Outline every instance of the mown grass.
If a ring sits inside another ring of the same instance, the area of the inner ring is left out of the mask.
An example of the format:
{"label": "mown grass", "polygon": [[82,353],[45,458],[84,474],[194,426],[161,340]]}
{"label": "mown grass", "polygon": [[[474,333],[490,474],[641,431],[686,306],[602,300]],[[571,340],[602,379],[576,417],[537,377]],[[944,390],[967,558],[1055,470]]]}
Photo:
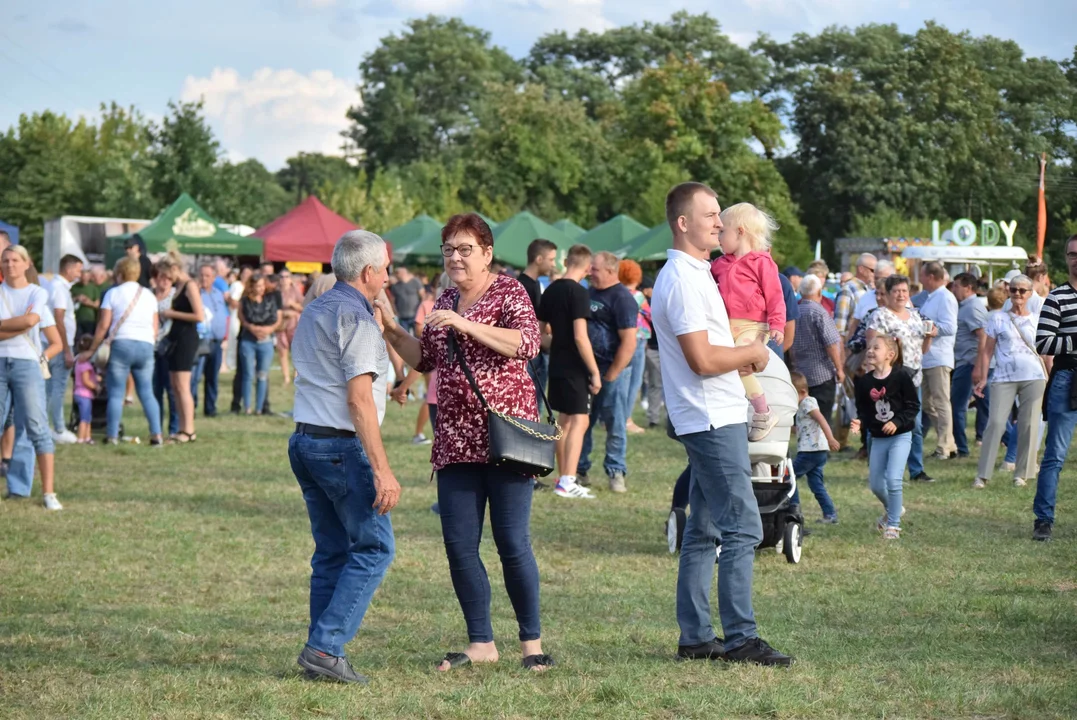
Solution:
{"label": "mown grass", "polygon": [[[494,586],[493,609],[502,662],[441,675],[431,669],[446,650],[461,648],[467,639],[445,565],[426,448],[409,445],[416,407],[390,408],[384,430],[404,496],[393,516],[398,554],[349,652],[356,666],[373,678],[367,689],[306,682],[293,663],[305,637],[310,534],[301,496],[286,463],[287,420],[280,418],[199,419],[197,444],[155,451],[145,446],[59,448],[57,464],[62,513],[49,516],[35,504],[0,502],[0,718],[362,717],[367,718],[1073,718],[1077,713],[1077,523],[1074,518],[1076,467],[1071,459],[1062,478],[1055,542],[1045,545],[1030,542],[1033,487],[1012,488],[1001,473],[985,491],[970,490],[975,460],[928,463],[940,483],[906,487],[906,527],[901,541],[885,545],[870,527],[880,508],[866,487],[866,465],[843,455],[833,458],[826,474],[842,520],[840,526],[815,526],[798,567],[769,550],[757,556],[754,598],[762,636],[799,659],[791,671],[672,661],[677,639],[674,606],[676,560],[665,551],[662,526],[673,481],[683,466],[684,452],[659,431],[630,439],[630,493],[617,497],[600,489],[597,502],[569,502],[543,492],[534,499],[533,536],[542,579],[544,643],[560,664],[541,677],[521,670],[513,620],[489,532],[482,553]],[[129,411],[128,430],[145,435],[144,421]],[[285,393],[275,390],[275,407],[290,407]],[[819,513],[808,493],[805,504],[813,520]]]}

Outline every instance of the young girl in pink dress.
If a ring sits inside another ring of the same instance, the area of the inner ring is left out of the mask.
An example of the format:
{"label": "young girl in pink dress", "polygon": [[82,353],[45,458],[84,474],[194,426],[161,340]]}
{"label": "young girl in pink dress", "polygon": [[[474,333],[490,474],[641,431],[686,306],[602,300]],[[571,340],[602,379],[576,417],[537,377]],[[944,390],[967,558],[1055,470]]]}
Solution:
{"label": "young girl in pink dress", "polygon": [[[772,339],[780,346],[783,342],[786,316],[784,298],[777,267],[770,254],[771,236],[779,227],[769,215],[748,203],[739,203],[725,209],[720,215],[723,226],[718,236],[723,254],[712,263],[711,271],[726,307],[735,344],[739,346]],[[754,412],[749,431],[749,441],[756,442],[764,439],[776,425],[778,419],[770,410],[761,385],[753,374],[741,378]]]}

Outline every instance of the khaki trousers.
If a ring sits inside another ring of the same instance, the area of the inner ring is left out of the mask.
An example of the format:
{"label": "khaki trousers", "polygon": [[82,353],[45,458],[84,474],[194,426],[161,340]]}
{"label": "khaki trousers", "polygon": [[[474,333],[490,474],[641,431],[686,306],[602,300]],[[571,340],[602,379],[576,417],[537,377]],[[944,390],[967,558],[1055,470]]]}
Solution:
{"label": "khaki trousers", "polygon": [[950,394],[952,368],[936,367],[923,370],[922,395],[922,404],[924,413],[930,418],[931,422],[937,433],[937,448],[948,455],[957,451],[957,447],[953,436],[952,413]]}
{"label": "khaki trousers", "polygon": [[988,480],[992,477],[1002,438],[1015,398],[1019,400],[1017,428],[1018,443],[1016,464],[1013,474],[1014,478],[1030,479],[1036,476],[1036,452],[1039,448],[1040,416],[1046,380],[992,383],[989,421],[984,436],[978,468],[978,477]]}

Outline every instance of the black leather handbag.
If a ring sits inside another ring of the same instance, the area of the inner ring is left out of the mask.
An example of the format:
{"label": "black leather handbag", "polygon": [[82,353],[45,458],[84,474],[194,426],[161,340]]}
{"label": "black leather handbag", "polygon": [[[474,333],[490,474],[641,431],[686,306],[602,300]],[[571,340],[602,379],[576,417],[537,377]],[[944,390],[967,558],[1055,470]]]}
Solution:
{"label": "black leather handbag", "polygon": [[457,359],[471,387],[487,414],[489,441],[489,461],[496,466],[527,476],[547,477],[555,468],[555,442],[562,438],[562,429],[555,423],[547,398],[540,387],[539,394],[547,409],[547,423],[537,422],[508,415],[489,406],[477,384],[467,364],[462,347],[458,344],[454,330],[449,329],[447,336],[447,343],[450,366]]}

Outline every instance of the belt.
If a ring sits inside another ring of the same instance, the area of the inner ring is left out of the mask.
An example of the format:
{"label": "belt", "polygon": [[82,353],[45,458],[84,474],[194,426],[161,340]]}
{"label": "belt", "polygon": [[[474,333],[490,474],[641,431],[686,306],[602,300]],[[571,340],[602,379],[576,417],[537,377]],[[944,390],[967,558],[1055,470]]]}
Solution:
{"label": "belt", "polygon": [[316,438],[355,438],[357,435],[355,431],[349,431],[331,427],[315,425],[304,423],[296,423],[295,430],[296,434],[305,435]]}

